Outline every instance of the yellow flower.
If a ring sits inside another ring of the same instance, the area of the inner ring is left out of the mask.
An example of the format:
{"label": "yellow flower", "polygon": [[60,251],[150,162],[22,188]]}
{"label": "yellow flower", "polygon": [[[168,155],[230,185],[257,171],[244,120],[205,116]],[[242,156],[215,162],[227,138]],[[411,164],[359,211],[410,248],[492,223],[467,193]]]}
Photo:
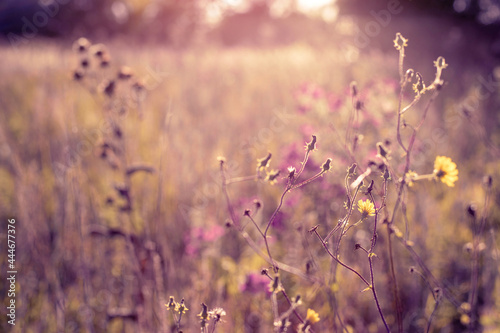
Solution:
{"label": "yellow flower", "polygon": [[449,157],[441,156],[437,156],[434,165],[434,171],[433,173],[437,179],[439,179],[448,186],[453,187],[455,182],[458,180],[458,171],[455,163]]}
{"label": "yellow flower", "polygon": [[362,218],[366,218],[368,216],[374,216],[375,214],[375,208],[373,203],[368,199],[364,200],[366,201],[360,200],[358,202],[358,209],[362,214]]}
{"label": "yellow flower", "polygon": [[314,311],[315,310],[309,309],[307,310],[306,321],[308,321],[312,324],[313,324],[320,321],[320,319],[319,314]]}

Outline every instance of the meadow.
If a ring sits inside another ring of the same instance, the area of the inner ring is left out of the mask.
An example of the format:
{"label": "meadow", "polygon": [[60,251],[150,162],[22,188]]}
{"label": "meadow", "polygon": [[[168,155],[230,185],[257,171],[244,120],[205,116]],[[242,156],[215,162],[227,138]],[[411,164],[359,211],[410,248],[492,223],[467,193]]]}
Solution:
{"label": "meadow", "polygon": [[[498,118],[500,67],[488,72],[460,66],[460,57],[448,59],[421,55],[401,36],[387,42],[387,50],[366,52],[353,57],[337,47],[314,48],[300,44],[267,49],[205,47],[176,50],[159,47],[144,48],[116,43],[89,45],[85,39],[71,44],[34,43],[21,48],[0,47],[0,216],[2,220],[2,274],[7,271],[7,227],[9,219],[16,219],[16,326],[9,325],[4,306],[0,322],[2,332],[296,332],[500,332],[499,236],[500,220],[498,181],[500,175]],[[4,305],[9,305],[8,286],[3,277],[0,289]]]}

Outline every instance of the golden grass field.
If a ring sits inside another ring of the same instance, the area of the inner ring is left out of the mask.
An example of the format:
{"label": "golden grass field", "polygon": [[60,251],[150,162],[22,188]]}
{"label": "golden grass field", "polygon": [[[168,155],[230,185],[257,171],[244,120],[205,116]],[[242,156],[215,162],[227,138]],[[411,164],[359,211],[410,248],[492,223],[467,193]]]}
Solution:
{"label": "golden grass field", "polygon": [[[430,178],[416,181],[405,178],[406,154],[398,142],[397,129],[400,82],[397,50],[363,52],[352,59],[339,47],[314,48],[301,44],[267,49],[204,47],[182,50],[109,43],[104,51],[112,60],[104,69],[98,56],[73,51],[71,44],[33,43],[20,49],[0,47],[0,201],[2,245],[7,239],[7,219],[16,220],[16,326],[9,325],[3,309],[0,326],[5,332],[272,332],[274,320],[290,320],[289,332],[294,332],[309,319],[313,332],[385,332],[384,320],[392,331],[417,332],[500,332],[499,236],[500,220],[498,181],[500,175],[498,117],[500,104],[498,83],[485,87],[484,82],[500,80],[500,67],[488,72],[461,66],[460,55],[447,60],[442,86],[431,105],[412,148],[410,170]],[[331,169],[312,182],[289,191],[264,240],[244,210],[264,231],[288,183],[289,165],[299,170],[313,134],[317,137],[317,149],[312,151],[299,182],[317,174],[328,157],[332,159]],[[417,55],[410,39],[406,52],[416,73],[421,71],[427,87],[433,83],[439,49]],[[435,91],[427,91],[418,103],[401,116],[401,140],[407,148],[414,128],[418,125]],[[453,187],[444,184],[434,170],[436,156],[450,156],[460,173]],[[257,159],[265,157],[271,151],[270,165],[260,172],[282,171],[275,185],[262,177],[236,183],[235,178],[256,175]],[[363,221],[340,236],[340,230],[324,245],[310,229],[315,226],[323,238],[349,211],[349,225]],[[364,218],[357,208],[358,199],[374,201],[378,214]],[[219,323],[213,313],[204,331],[202,304],[226,311]],[[179,311],[165,307],[171,295],[189,307],[177,326]],[[292,267],[279,270],[279,287],[269,292],[268,285],[277,276],[272,267],[273,259]],[[355,201],[349,185],[370,169]],[[379,308],[374,300],[375,291],[336,260],[346,264],[376,286]],[[409,85],[402,94],[403,107],[412,101],[415,94]],[[219,157],[223,155],[227,192],[222,185]],[[7,285],[2,277],[1,295],[8,306]],[[347,170],[355,162],[358,168],[345,185]],[[377,156],[378,141],[390,156]],[[2,276],[10,259],[2,252]],[[339,253],[337,259],[328,255],[324,247]],[[310,308],[320,315],[318,322],[307,312]],[[76,81],[74,71],[79,67],[84,76]],[[260,275],[265,267],[271,279]],[[365,194],[372,179],[373,192]],[[355,96],[350,82],[357,81]],[[292,303],[301,294],[301,305]],[[372,243],[376,220],[376,244]],[[264,243],[270,244],[271,260]],[[245,239],[252,238],[254,248]]]}

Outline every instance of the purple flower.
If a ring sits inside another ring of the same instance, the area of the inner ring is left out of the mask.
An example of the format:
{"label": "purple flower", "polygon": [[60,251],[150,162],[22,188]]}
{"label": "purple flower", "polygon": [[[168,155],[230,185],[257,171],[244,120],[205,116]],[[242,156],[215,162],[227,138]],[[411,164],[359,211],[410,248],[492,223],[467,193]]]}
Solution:
{"label": "purple flower", "polygon": [[225,233],[225,229],[219,225],[215,224],[206,228],[198,227],[191,228],[189,232],[184,236],[185,246],[185,253],[190,256],[198,255],[208,242],[213,242],[220,238]]}
{"label": "purple flower", "polygon": [[314,108],[315,104],[320,100],[325,99],[325,92],[321,87],[314,83],[303,83],[294,93],[295,98],[298,106],[299,113],[304,113],[309,111]]}
{"label": "purple flower", "polygon": [[263,275],[255,273],[249,273],[251,274],[247,274],[245,282],[241,285],[240,286],[240,291],[242,292],[255,293],[259,293],[264,292],[269,293],[268,288],[268,286],[270,282],[269,278]]}

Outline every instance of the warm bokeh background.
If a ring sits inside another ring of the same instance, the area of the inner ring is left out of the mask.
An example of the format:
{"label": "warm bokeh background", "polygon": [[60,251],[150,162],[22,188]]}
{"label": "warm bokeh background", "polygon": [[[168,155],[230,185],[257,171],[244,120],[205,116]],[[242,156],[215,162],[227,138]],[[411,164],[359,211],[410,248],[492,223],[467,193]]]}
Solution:
{"label": "warm bokeh background", "polygon": [[[430,110],[415,146],[412,169],[421,174],[432,173],[436,155],[450,156],[458,166],[460,178],[453,189],[437,182],[419,182],[405,193],[407,221],[399,211],[394,223],[403,231],[407,222],[414,249],[435,277],[452,292],[459,305],[444,299],[434,316],[432,332],[500,332],[499,236],[500,220],[498,181],[500,174],[500,2],[492,0],[367,1],[163,0],[55,0],[51,1],[9,0],[0,3],[0,192],[1,332],[175,332],[171,315],[164,305],[170,296],[184,298],[189,309],[181,321],[184,332],[199,332],[200,303],[223,308],[227,314],[216,332],[271,332],[273,319],[266,279],[259,272],[270,265],[249,247],[234,226],[226,227],[229,215],[221,187],[217,156],[225,156],[231,178],[254,174],[257,159],[272,151],[271,168],[285,172],[288,166],[300,167],[305,142],[317,134],[319,143],[305,170],[312,176],[327,157],[333,158],[333,172],[290,194],[269,236],[275,258],[302,271],[306,278],[282,271],[283,285],[290,296],[302,295],[301,316],[310,308],[318,312],[322,320],[314,325],[315,333],[347,330],[360,333],[385,331],[370,293],[359,293],[365,286],[349,271],[333,265],[318,241],[306,231],[318,223],[323,236],[345,215],[345,169],[356,160],[362,172],[376,159],[376,142],[385,142],[392,151],[391,164],[400,175],[403,157],[396,141],[396,114],[399,91],[398,54],[392,43],[397,31],[409,39],[405,66],[421,73],[428,84],[434,79],[433,60],[442,55],[450,65],[444,71],[445,86]],[[420,267],[405,247],[394,239],[393,244],[405,332],[424,332],[435,304],[429,286],[418,275],[408,273],[411,266]],[[229,185],[231,200],[242,224],[244,208],[255,210],[254,198],[264,205],[254,218],[264,226],[275,208],[285,182],[281,179],[276,185],[253,181]],[[386,228],[382,224],[376,249],[375,274],[382,308],[393,331],[397,331],[389,272]],[[16,326],[8,325],[7,320],[7,218],[16,218]],[[354,243],[368,244],[373,220],[362,224],[342,240],[342,259],[368,277],[366,255],[354,249]],[[472,311],[477,321],[468,326],[465,307],[472,289],[473,242],[476,246],[478,267],[477,304]],[[354,127],[347,127],[352,109],[349,85],[356,80],[362,104]],[[410,126],[419,122],[426,99],[404,116]],[[353,157],[346,152],[344,143],[347,129],[359,141]],[[99,45],[84,52],[75,51],[74,41],[82,36]],[[397,192],[397,176],[389,185],[388,207],[393,208]],[[494,184],[486,207],[484,177],[491,174]],[[380,201],[381,179],[375,166],[372,175]],[[251,223],[244,229],[258,242],[260,236]],[[474,213],[477,224],[484,220],[484,229],[474,231]],[[287,311],[287,302],[279,297],[280,312]],[[410,131],[409,126],[401,132],[407,141]],[[392,214],[390,209],[382,212],[381,219]],[[299,322],[293,317],[292,332]]]}

